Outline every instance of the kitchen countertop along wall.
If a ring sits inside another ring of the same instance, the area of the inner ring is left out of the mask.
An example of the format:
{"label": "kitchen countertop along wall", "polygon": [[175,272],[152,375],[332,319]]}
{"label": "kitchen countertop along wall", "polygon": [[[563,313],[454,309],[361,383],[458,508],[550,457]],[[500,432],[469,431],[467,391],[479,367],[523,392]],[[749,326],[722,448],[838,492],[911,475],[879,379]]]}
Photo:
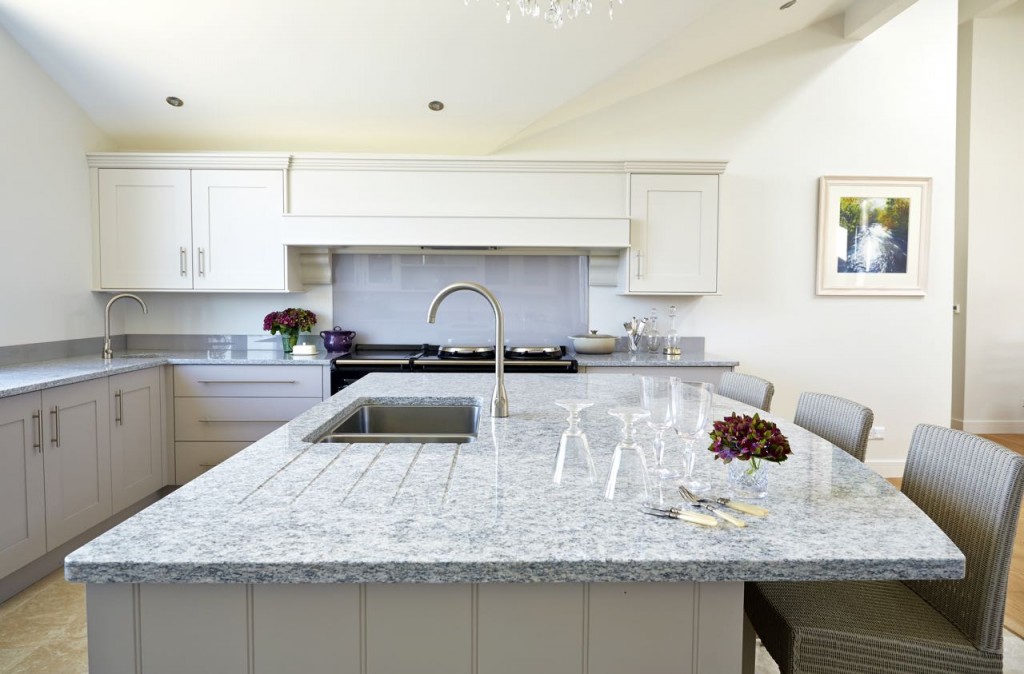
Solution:
{"label": "kitchen countertop along wall", "polygon": [[0,398],[132,371],[165,365],[304,365],[325,367],[330,364],[331,355],[324,352],[309,356],[287,356],[280,351],[264,350],[238,351],[183,351],[133,352],[115,353],[113,360],[105,361],[99,356],[84,356],[27,363],[0,367]]}
{"label": "kitchen countertop along wall", "polygon": [[[321,351],[311,356],[291,356],[275,350],[241,350],[233,349],[224,351],[166,350],[116,352],[113,360],[105,361],[99,356],[82,356],[10,365],[0,367],[0,398],[132,371],[165,365],[301,365],[327,367],[334,355]],[[707,354],[684,354],[678,357],[669,357],[659,354],[617,352],[609,355],[576,354],[580,367],[697,367],[736,366],[739,362]]]}

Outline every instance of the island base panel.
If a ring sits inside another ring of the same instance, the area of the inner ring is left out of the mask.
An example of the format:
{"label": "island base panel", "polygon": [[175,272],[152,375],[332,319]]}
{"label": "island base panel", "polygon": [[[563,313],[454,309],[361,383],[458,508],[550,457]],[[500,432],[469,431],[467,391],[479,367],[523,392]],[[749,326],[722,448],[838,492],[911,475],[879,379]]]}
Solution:
{"label": "island base panel", "polygon": [[742,671],[743,582],[681,583],[448,584],[227,585],[91,584],[87,586],[90,671],[118,674],[207,671],[259,674],[284,671],[381,674],[398,671],[442,671],[455,674],[520,674],[526,670],[594,674],[630,671],[656,671],[696,674]]}

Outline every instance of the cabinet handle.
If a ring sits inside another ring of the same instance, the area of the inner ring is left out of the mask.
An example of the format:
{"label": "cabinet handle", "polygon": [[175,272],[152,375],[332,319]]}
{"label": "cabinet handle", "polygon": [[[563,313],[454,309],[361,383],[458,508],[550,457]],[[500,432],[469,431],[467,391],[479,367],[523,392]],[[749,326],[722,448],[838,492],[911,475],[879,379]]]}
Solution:
{"label": "cabinet handle", "polygon": [[294,384],[298,382],[295,380],[197,380],[197,383],[204,384]]}
{"label": "cabinet handle", "polygon": [[200,277],[205,276],[205,253],[204,248],[200,247],[196,250],[198,250],[198,273]]}
{"label": "cabinet handle", "polygon": [[120,426],[123,426],[123,401],[122,390],[117,390],[114,395],[115,401],[115,423]]}
{"label": "cabinet handle", "polygon": [[636,278],[639,280],[641,277],[641,267],[642,253],[637,251],[636,256]]}
{"label": "cabinet handle", "polygon": [[43,450],[42,445],[42,432],[43,434],[41,416],[41,410],[38,410],[32,413],[34,424],[33,432],[35,437],[32,447],[39,450],[41,454]]}
{"label": "cabinet handle", "polygon": [[229,418],[223,419],[212,419],[202,418],[198,420],[202,423],[282,423],[289,423],[290,419],[285,420],[265,419],[233,419]]}
{"label": "cabinet handle", "polygon": [[211,468],[217,466],[221,462],[216,462],[218,463],[201,463],[200,462],[199,467],[206,468]]}
{"label": "cabinet handle", "polygon": [[183,277],[187,275],[187,251],[185,247],[180,247],[179,251],[180,259],[180,275]]}
{"label": "cabinet handle", "polygon": [[51,438],[51,444],[58,448],[60,447],[60,435],[59,412],[59,406],[55,406],[51,411],[51,415],[53,422],[53,438]]}

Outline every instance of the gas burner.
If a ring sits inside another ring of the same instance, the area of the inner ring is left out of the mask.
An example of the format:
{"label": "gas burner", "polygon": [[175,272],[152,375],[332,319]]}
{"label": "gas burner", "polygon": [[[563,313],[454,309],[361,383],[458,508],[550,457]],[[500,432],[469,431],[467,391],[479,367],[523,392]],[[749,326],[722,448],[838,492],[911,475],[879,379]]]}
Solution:
{"label": "gas burner", "polygon": [[558,360],[565,354],[565,348],[560,346],[522,346],[520,347],[509,347],[505,349],[505,358],[516,359]]}
{"label": "gas burner", "polygon": [[455,346],[447,345],[438,347],[437,357],[441,359],[484,360],[495,359],[495,351],[494,347],[484,346]]}

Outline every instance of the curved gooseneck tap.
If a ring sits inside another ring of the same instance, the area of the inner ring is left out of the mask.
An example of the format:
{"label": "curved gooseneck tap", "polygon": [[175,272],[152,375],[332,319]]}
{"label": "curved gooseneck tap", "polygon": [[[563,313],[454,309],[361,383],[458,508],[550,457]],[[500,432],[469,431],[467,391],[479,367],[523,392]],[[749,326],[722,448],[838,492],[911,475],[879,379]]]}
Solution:
{"label": "curved gooseneck tap", "polygon": [[471,282],[456,282],[440,290],[431,302],[428,310],[427,319],[428,323],[435,323],[437,310],[443,300],[452,293],[461,290],[467,290],[475,292],[481,295],[491,304],[495,318],[495,370],[496,382],[492,398],[491,413],[492,417],[504,418],[509,416],[508,405],[508,399],[504,384],[504,319],[501,307],[496,297],[485,287],[479,284]]}
{"label": "curved gooseneck tap", "polygon": [[110,337],[110,310],[112,305],[118,300],[122,298],[128,298],[136,300],[141,306],[144,312],[148,314],[148,309],[144,301],[136,295],[129,293],[122,293],[116,295],[110,299],[106,305],[104,312],[104,339],[103,356],[104,360],[111,360],[113,356]]}

